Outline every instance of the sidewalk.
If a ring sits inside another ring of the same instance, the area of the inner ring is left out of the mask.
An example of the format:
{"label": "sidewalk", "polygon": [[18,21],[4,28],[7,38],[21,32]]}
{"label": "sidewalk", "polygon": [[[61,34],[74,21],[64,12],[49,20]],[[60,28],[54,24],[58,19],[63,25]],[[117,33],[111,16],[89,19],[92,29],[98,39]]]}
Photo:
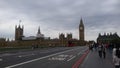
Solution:
{"label": "sidewalk", "polygon": [[106,53],[106,58],[104,59],[105,58],[100,58],[98,55],[98,51],[90,51],[87,56],[83,62],[80,66],[79,68],[114,68],[114,66],[112,62],[112,55],[108,50]]}

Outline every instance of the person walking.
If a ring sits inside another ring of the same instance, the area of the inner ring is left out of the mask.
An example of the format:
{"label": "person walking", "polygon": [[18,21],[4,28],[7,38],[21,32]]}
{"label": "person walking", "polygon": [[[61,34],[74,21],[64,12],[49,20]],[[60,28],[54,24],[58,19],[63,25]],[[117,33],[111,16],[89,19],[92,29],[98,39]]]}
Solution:
{"label": "person walking", "polygon": [[114,58],[116,54],[116,45],[114,45],[114,47],[112,51],[112,57]]}
{"label": "person walking", "polygon": [[105,60],[106,56],[106,49],[105,45],[101,45],[103,46],[102,49],[103,57]]}
{"label": "person walking", "polygon": [[98,49],[99,57],[102,58],[102,45],[99,44]]}
{"label": "person walking", "polygon": [[89,50],[93,51],[93,45],[89,45]]}
{"label": "person walking", "polygon": [[117,46],[116,51],[114,48],[115,52],[113,55],[113,62],[115,66],[115,68],[120,68],[120,48],[118,47]]}

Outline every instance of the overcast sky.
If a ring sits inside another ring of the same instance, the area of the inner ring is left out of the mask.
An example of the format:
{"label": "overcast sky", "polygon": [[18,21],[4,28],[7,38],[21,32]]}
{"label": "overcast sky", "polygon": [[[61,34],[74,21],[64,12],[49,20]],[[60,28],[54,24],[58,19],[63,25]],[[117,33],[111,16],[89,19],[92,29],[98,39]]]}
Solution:
{"label": "overcast sky", "polygon": [[[15,31],[15,25],[20,25],[18,24],[24,25],[24,35],[27,36],[36,36],[37,31],[39,26],[40,26],[41,32],[43,34],[47,37],[56,38],[56,37],[58,38],[59,37],[59,33],[71,33],[73,34],[73,38],[77,38],[78,39],[79,34],[78,29],[81,17],[83,20],[83,22],[85,26],[85,40],[96,40],[96,37],[97,39],[99,33],[104,34],[104,32],[108,33],[112,32],[113,33],[117,32],[119,36],[120,34],[120,12],[120,0],[0,0],[0,37],[14,39]],[[20,22],[19,24],[19,20],[22,20],[21,24]]]}

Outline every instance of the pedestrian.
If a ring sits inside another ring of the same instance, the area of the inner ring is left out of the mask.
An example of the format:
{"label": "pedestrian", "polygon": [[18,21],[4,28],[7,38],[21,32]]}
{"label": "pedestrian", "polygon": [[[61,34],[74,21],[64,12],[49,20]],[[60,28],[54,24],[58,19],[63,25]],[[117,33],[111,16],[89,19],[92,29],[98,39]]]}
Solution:
{"label": "pedestrian", "polygon": [[94,46],[96,52],[97,50],[97,43],[95,43],[95,48]]}
{"label": "pedestrian", "polygon": [[35,47],[34,44],[32,44],[32,51]]}
{"label": "pedestrian", "polygon": [[89,45],[89,48],[92,52],[93,50],[93,46],[91,45]]}
{"label": "pedestrian", "polygon": [[[118,47],[116,48],[115,53],[113,54],[115,56],[113,56],[113,62],[115,66],[115,68],[120,68],[120,48]],[[115,54],[115,55],[114,54]]]}
{"label": "pedestrian", "polygon": [[98,49],[99,57],[102,58],[102,46],[103,45],[99,44]]}
{"label": "pedestrian", "polygon": [[103,46],[102,49],[103,57],[105,60],[106,56],[106,49],[105,45],[101,45]]}
{"label": "pedestrian", "polygon": [[116,54],[116,46],[115,44],[112,52],[113,59]]}

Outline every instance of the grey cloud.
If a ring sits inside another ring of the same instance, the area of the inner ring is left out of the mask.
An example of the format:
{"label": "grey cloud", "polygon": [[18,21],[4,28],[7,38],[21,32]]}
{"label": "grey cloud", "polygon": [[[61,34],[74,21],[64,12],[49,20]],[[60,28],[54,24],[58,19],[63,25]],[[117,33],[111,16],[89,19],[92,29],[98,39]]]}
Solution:
{"label": "grey cloud", "polygon": [[[119,25],[120,17],[120,12],[119,8],[120,4],[119,0],[114,0],[116,1],[110,0],[76,0],[2,0],[0,3],[2,7],[0,7],[0,9],[8,11],[12,11],[11,12],[12,19],[17,19],[21,17],[22,16],[27,17],[24,19],[27,19],[32,22],[39,25],[40,23],[42,26],[46,26],[43,28],[46,29],[50,28],[52,30],[59,30],[57,31],[66,30],[74,30],[78,29],[78,28],[80,21],[81,17],[82,17],[87,30],[93,29],[93,32],[95,27],[96,29],[97,27],[98,31],[104,28],[114,28],[118,26]],[[14,18],[17,16],[18,16],[18,18]],[[13,17],[12,15],[13,13]],[[30,22],[29,24],[31,24]]]}

